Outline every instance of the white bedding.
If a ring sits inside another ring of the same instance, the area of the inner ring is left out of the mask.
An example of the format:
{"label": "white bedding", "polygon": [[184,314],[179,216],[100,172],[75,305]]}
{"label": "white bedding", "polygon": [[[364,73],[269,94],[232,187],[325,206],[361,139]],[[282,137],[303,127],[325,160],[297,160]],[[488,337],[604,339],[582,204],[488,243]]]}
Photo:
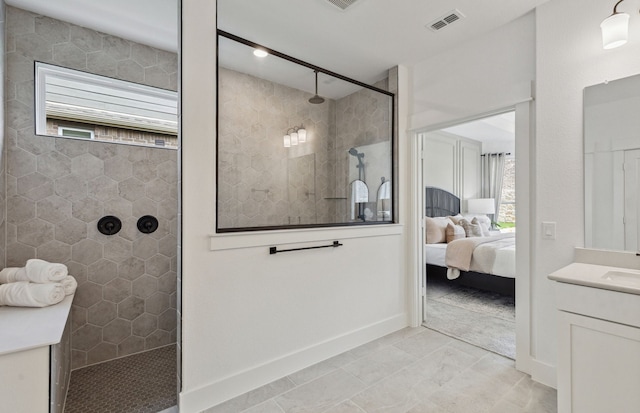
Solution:
{"label": "white bedding", "polygon": [[[492,236],[491,242],[484,242],[474,247],[469,268],[460,268],[464,271],[468,270],[483,273],[510,278],[515,278],[515,234],[509,235]],[[455,266],[447,265],[446,253],[448,244],[444,243],[438,244],[424,244],[425,260],[427,264],[450,268],[448,271],[448,277],[452,279],[459,275],[459,271]],[[448,261],[451,262],[451,256]]]}
{"label": "white bedding", "polygon": [[439,243],[437,244],[425,244],[424,249],[425,263],[438,266],[446,267],[445,258],[447,243]]}

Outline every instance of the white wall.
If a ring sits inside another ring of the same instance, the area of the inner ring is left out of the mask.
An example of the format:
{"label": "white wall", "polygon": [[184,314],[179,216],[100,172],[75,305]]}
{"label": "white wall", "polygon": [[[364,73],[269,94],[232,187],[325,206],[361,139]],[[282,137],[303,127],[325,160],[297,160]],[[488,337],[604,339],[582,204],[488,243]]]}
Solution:
{"label": "white wall", "polygon": [[532,12],[512,22],[449,51],[437,55],[416,65],[412,69],[414,98],[412,102],[410,128],[417,129],[443,124],[511,106],[516,102],[530,98],[531,84],[535,74],[534,33],[535,18]]}
{"label": "white wall", "polygon": [[[640,73],[640,15],[636,12],[640,7],[638,0],[623,2],[618,9],[631,14],[630,29],[631,40],[627,45],[611,50],[602,50],[599,23],[611,13],[613,3],[596,0],[554,0],[538,7],[536,30],[537,35],[536,142],[536,228],[533,265],[534,285],[534,348],[537,359],[554,365],[556,360],[555,307],[552,283],[545,279],[546,275],[572,261],[574,247],[584,245],[583,164],[583,120],[582,107],[583,89],[587,86]],[[552,241],[540,239],[541,221],[557,221],[557,239]]]}
{"label": "white wall", "polygon": [[[516,110],[516,156],[520,171],[516,179],[518,206],[518,231],[517,235],[518,251],[517,265],[519,273],[523,274],[516,286],[518,328],[517,347],[518,368],[531,372],[536,364],[531,359],[530,320],[529,307],[531,287],[526,274],[529,270],[530,230],[525,224],[531,222],[529,165],[531,161],[530,119],[532,115],[527,100],[531,98],[531,85],[535,78],[535,13],[532,12],[506,25],[447,52],[420,63],[413,68],[413,92],[411,128],[415,130],[433,130],[515,106]],[[542,377],[536,372],[533,378],[552,384],[554,380]],[[551,373],[543,372],[547,376],[554,374],[552,369]]]}
{"label": "white wall", "polygon": [[[404,245],[402,224],[372,227],[282,231],[213,236],[215,227],[215,136],[216,132],[215,45],[215,1],[206,0],[183,1],[182,20],[182,243],[182,370],[183,389],[180,395],[180,410],[185,413],[199,411],[276,379],[407,325],[407,286],[403,259]],[[277,245],[281,248],[324,244],[339,239],[345,246],[319,250],[269,255],[268,246]],[[404,193],[406,173],[402,171],[400,191]],[[400,156],[406,156],[405,141],[400,141]],[[400,70],[400,83],[405,85],[404,70]]]}
{"label": "white wall", "polygon": [[[463,119],[525,99],[528,92],[524,84],[535,78],[535,139],[532,143],[532,181],[534,185],[530,206],[533,212],[531,242],[531,354],[534,360],[532,373],[536,379],[553,385],[556,357],[556,320],[553,284],[545,277],[573,260],[574,247],[584,245],[584,236],[582,104],[583,89],[587,86],[631,75],[640,72],[640,15],[635,12],[640,6],[639,0],[625,2],[624,7],[631,15],[630,43],[620,48],[607,51],[602,49],[599,23],[611,13],[612,5],[594,0],[553,0],[539,7],[535,12],[460,47],[421,63],[413,68],[414,94],[411,122],[412,129],[428,129],[458,119]],[[557,240],[542,240],[540,230],[542,221],[557,222]]]}

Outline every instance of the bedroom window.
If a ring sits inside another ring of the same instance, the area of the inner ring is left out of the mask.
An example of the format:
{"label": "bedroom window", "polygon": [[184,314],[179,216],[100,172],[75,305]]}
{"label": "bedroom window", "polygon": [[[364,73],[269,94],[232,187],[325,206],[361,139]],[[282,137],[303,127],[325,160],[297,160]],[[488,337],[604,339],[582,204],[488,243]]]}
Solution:
{"label": "bedroom window", "polygon": [[[217,233],[249,231],[358,225],[390,224],[396,221],[394,170],[394,91],[397,87],[394,69],[390,69],[385,78],[371,85],[360,82],[296,59],[223,31],[218,31],[217,216]],[[253,52],[257,48],[268,54],[256,57]]]}
{"label": "bedroom window", "polygon": [[516,223],[516,217],[515,213],[516,209],[515,186],[515,158],[507,158],[505,161],[504,171],[502,187],[500,208],[498,218],[498,223],[502,231],[505,231],[515,227]]}

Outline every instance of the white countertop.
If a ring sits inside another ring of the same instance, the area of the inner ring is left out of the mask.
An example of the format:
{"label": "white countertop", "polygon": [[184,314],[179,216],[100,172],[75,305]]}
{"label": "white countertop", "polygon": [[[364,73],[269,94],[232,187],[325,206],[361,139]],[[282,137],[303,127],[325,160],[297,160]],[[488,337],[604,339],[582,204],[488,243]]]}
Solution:
{"label": "white countertop", "polygon": [[577,262],[571,264],[556,271],[549,275],[548,278],[555,281],[609,290],[633,294],[640,294],[640,283],[632,282],[622,279],[612,279],[605,276],[608,272],[617,272],[637,275],[640,280],[640,270],[586,263]]}
{"label": "white countertop", "polygon": [[0,307],[0,355],[47,346],[60,342],[71,306],[74,295],[70,295],[56,305],[40,308],[15,307],[5,306]]}

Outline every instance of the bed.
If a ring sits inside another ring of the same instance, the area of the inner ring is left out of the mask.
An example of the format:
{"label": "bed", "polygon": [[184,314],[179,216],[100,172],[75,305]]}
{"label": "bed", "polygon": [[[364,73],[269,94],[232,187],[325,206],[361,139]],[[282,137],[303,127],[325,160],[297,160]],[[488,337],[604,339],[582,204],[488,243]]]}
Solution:
{"label": "bed", "polygon": [[[515,233],[503,234],[489,231],[488,223],[480,221],[482,217],[460,216],[460,199],[453,194],[440,188],[426,187],[425,194],[425,221],[426,232],[424,250],[424,255],[427,266],[427,276],[431,278],[444,278],[457,283],[513,296],[515,292]],[[442,229],[446,225],[446,239],[442,239]],[[463,231],[457,228],[459,223],[465,227]],[[448,237],[456,232],[457,236]],[[469,226],[470,221],[476,223]]]}

